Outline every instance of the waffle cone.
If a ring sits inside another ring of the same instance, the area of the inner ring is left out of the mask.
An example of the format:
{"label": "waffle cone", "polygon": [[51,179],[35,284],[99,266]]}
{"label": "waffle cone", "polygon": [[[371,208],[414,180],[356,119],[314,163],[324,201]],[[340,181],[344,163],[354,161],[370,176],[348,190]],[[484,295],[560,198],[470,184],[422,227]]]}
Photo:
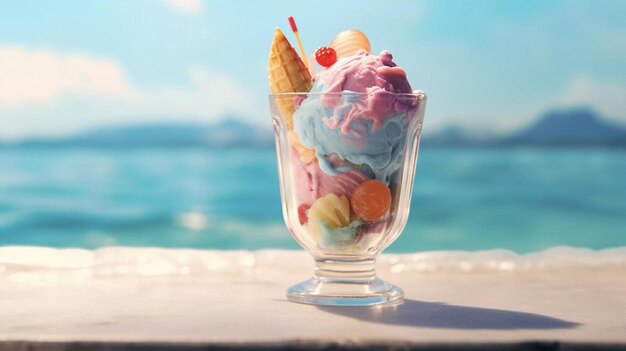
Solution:
{"label": "waffle cone", "polygon": [[[291,45],[280,29],[276,28],[272,46],[270,52],[268,68],[269,74],[270,90],[272,94],[292,92],[306,92],[310,91],[311,85],[311,75],[296,51]],[[276,102],[286,124],[289,129],[293,129],[293,114],[295,110],[294,100],[285,98],[283,99],[277,99]]]}

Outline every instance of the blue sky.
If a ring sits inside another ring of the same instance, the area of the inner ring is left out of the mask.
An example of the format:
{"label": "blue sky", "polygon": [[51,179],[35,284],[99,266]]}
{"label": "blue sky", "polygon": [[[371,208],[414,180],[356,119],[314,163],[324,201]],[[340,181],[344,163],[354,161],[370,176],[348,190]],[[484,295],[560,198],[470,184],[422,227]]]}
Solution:
{"label": "blue sky", "polygon": [[509,0],[454,1],[450,0],[370,2],[364,1],[273,1],[162,0],[50,1],[2,1],[0,8],[0,139],[16,139],[37,135],[60,135],[111,124],[126,124],[168,120],[213,122],[231,114],[269,129],[267,99],[268,89],[266,65],[274,27],[279,26],[292,38],[286,18],[292,14],[296,19],[306,51],[329,44],[336,33],[349,28],[358,28],[369,36],[374,53],[388,48],[394,55],[396,62],[405,69],[414,88],[425,90],[429,95],[426,119],[426,132],[452,124],[488,131],[506,131],[529,123],[547,108],[585,104],[593,106],[606,117],[626,124],[626,1],[617,0],[585,1]]}

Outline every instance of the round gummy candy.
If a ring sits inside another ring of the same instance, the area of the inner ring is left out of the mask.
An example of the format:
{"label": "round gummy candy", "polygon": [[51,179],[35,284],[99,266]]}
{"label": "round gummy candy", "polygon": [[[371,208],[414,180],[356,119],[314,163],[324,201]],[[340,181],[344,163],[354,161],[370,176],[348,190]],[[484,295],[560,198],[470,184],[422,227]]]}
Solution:
{"label": "round gummy candy", "polygon": [[379,220],[383,218],[389,210],[391,203],[391,193],[388,187],[383,183],[377,180],[369,180],[360,184],[353,192],[351,196],[351,207],[356,216],[362,220],[370,222]]}
{"label": "round gummy candy", "polygon": [[333,65],[337,60],[337,56],[336,52],[333,48],[327,47],[321,47],[316,50],[315,54],[317,62],[322,66],[327,68]]}

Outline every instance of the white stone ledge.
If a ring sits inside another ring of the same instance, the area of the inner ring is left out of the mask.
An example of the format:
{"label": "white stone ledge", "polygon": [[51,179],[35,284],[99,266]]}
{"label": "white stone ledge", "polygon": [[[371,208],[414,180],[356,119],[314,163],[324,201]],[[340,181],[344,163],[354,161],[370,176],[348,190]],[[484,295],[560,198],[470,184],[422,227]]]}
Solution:
{"label": "white stone ledge", "polygon": [[293,251],[221,251],[110,248],[93,251],[19,247],[0,247],[0,350],[144,350],[247,349],[372,350],[384,347],[391,350],[456,349],[551,350],[598,349],[626,349],[626,250],[622,248],[598,251],[567,248],[559,248],[536,254],[519,255],[503,250],[470,253],[446,252],[382,256],[377,267],[380,275],[404,288],[408,300],[402,305],[378,308],[334,308],[300,305],[286,302],[284,292],[288,286],[306,278],[312,271],[312,262],[305,253]]}

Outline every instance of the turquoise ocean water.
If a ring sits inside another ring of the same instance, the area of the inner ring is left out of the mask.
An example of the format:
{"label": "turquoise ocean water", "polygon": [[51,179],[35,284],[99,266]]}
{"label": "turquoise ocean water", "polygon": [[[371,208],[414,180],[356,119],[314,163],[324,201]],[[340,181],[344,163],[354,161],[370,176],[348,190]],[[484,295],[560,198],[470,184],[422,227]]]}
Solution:
{"label": "turquoise ocean water", "polygon": [[[274,150],[138,149],[95,149],[61,148],[53,150],[33,149],[0,149],[0,245],[35,245],[94,248],[113,245],[227,249],[298,248],[286,230],[282,221]],[[520,252],[536,251],[559,245],[587,247],[596,249],[626,245],[626,151],[612,149],[451,149],[421,148],[417,171],[410,218],[404,233],[387,251],[392,252],[410,252],[430,250],[470,250],[505,248]]]}

